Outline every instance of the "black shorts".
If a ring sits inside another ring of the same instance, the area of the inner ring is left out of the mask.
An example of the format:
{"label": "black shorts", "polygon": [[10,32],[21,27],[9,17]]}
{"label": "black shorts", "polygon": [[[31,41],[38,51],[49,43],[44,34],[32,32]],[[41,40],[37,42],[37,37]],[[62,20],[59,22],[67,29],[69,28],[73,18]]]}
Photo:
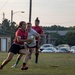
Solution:
{"label": "black shorts", "polygon": [[12,44],[8,52],[11,52],[15,54],[19,53],[19,52],[21,49],[25,49],[24,46],[21,46],[16,44]]}
{"label": "black shorts", "polygon": [[38,48],[38,41],[36,41],[36,45],[31,47],[28,46],[28,44],[25,45],[29,48]]}

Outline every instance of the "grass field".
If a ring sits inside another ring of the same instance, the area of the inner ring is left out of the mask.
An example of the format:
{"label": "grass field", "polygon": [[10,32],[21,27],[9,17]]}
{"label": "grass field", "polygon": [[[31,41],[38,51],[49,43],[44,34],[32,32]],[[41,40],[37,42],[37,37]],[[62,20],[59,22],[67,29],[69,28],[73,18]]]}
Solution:
{"label": "grass field", "polygon": [[[75,54],[69,53],[40,53],[39,58],[39,63],[37,64],[35,64],[34,60],[35,56],[34,58],[35,55],[33,53],[32,57],[33,58],[29,60],[28,65],[29,69],[27,70],[23,70],[23,72],[20,68],[22,64],[23,58],[21,60],[16,68],[11,68],[11,67],[14,63],[16,59],[17,55],[15,55],[11,62],[8,63],[3,69],[4,70],[0,70],[0,75],[75,75]],[[7,54],[8,53],[4,53],[0,52],[0,65],[2,61],[6,58]]]}

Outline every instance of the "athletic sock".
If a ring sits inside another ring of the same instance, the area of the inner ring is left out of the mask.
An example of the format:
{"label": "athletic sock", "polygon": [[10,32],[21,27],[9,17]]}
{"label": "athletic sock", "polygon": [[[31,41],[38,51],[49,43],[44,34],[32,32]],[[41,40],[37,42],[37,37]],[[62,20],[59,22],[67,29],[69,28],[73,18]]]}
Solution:
{"label": "athletic sock", "polygon": [[23,63],[23,66],[27,65],[25,64],[27,63]]}
{"label": "athletic sock", "polygon": [[19,63],[20,59],[20,57],[16,62],[15,64],[17,65]]}
{"label": "athletic sock", "polygon": [[39,53],[35,53],[35,63],[38,63],[38,59]]}

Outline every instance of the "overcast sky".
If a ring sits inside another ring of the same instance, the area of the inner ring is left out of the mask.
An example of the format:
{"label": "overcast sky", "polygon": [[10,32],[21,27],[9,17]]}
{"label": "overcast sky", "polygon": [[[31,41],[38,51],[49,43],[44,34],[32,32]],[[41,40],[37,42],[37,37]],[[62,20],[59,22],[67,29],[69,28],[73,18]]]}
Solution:
{"label": "overcast sky", "polygon": [[[32,17],[31,21],[32,19],[32,23],[34,26],[34,21],[36,17],[40,17],[39,18],[41,22],[40,23],[41,26],[50,26],[56,24],[54,25],[59,25],[67,27],[72,26],[74,26],[75,24],[75,0],[32,0]],[[3,17],[2,13],[4,12],[5,14],[5,18],[9,19],[10,21],[11,15],[11,10],[15,11],[14,12],[14,16],[13,14],[14,20],[15,22],[19,23],[19,21],[24,20],[27,22],[29,21],[29,1],[31,0],[0,0],[0,22],[1,22]],[[17,11],[25,11],[25,13],[21,13]],[[18,13],[15,13],[16,12]]]}

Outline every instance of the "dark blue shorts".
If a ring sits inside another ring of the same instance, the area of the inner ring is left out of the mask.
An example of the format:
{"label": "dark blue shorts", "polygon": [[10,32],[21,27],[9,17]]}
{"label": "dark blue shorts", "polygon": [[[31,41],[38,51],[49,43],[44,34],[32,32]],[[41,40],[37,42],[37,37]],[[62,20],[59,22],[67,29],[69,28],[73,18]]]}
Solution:
{"label": "dark blue shorts", "polygon": [[8,52],[11,52],[15,54],[19,53],[21,49],[25,49],[24,46],[21,46],[16,44],[12,44]]}

